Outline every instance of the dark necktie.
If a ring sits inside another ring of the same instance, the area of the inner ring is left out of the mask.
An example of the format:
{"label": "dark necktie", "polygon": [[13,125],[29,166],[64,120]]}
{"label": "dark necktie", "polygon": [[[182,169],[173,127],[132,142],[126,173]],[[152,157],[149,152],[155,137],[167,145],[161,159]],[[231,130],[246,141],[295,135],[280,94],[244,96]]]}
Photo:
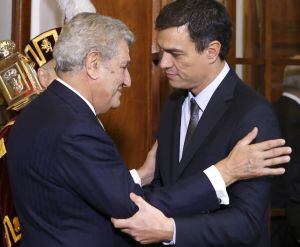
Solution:
{"label": "dark necktie", "polygon": [[199,119],[199,112],[200,108],[196,102],[194,98],[193,97],[190,101],[190,120],[189,122],[187,131],[185,139],[183,151],[184,151],[190,142],[192,138],[194,132],[197,126]]}

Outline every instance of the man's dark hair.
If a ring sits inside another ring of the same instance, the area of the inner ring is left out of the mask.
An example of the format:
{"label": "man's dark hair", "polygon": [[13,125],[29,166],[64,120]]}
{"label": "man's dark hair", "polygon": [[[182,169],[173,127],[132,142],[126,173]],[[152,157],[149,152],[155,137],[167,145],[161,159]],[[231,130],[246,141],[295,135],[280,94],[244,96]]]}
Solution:
{"label": "man's dark hair", "polygon": [[219,41],[221,44],[221,50],[219,55],[221,60],[224,60],[229,50],[232,33],[232,27],[229,15],[224,5],[214,0],[177,0],[165,6],[160,12],[156,20],[156,29],[159,31],[173,27],[178,27],[183,25],[187,25],[191,39],[192,39],[196,46],[197,51],[201,53],[203,51],[208,47],[209,43],[215,40]]}

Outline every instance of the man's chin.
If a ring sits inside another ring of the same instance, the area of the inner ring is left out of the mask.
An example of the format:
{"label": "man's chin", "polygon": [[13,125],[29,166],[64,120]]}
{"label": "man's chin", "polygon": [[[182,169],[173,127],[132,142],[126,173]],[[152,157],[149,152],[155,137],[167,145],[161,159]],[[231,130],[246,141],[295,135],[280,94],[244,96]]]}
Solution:
{"label": "man's chin", "polygon": [[113,103],[111,108],[115,109],[119,107],[121,103],[120,104],[120,100],[117,101]]}
{"label": "man's chin", "polygon": [[172,88],[177,89],[182,89],[182,83],[181,83],[174,81],[169,80],[169,84]]}

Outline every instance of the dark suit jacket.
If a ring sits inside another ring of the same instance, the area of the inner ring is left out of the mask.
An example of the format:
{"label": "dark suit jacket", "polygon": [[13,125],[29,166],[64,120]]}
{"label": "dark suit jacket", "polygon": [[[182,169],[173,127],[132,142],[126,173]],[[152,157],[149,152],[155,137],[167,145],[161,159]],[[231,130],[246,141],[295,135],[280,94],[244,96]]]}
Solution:
{"label": "dark suit jacket", "polygon": [[[153,185],[170,186],[183,180],[187,180],[197,172],[202,171],[227,156],[236,143],[256,125],[260,130],[256,141],[260,141],[279,137],[278,123],[270,105],[264,98],[252,90],[239,79],[232,69],[227,75],[213,95],[199,122],[187,151],[183,156],[181,162],[178,163],[181,113],[182,104],[187,94],[185,91],[178,91],[171,95],[165,105],[161,118],[158,140],[159,145],[158,149],[157,172]],[[268,222],[268,211],[270,187],[268,179],[261,178],[234,183],[228,189],[230,200],[230,205],[216,211],[207,211],[207,214],[196,214],[192,216],[180,217],[175,217],[177,231],[176,246],[258,246],[265,247],[269,245],[267,228]],[[199,189],[195,185],[194,190]]]}
{"label": "dark suit jacket", "polygon": [[[277,114],[283,136],[286,140],[288,145],[292,147],[293,151],[291,155],[291,161],[286,167],[286,173],[282,176],[273,178],[272,187],[272,207],[279,208],[287,208],[288,223],[291,228],[287,236],[284,231],[287,229],[281,228],[279,232],[277,229],[280,226],[277,226],[272,229],[273,237],[283,245],[284,245],[285,241],[291,241],[288,246],[293,246],[292,243],[295,244],[295,239],[300,239],[300,105],[295,101],[287,97],[283,96],[273,105]],[[286,222],[282,221],[282,228],[285,223]]]}
{"label": "dark suit jacket", "polygon": [[[278,101],[274,103],[274,109],[277,114],[280,126],[281,131],[283,136],[286,140],[287,144],[291,146],[293,150],[290,163],[286,166],[287,172],[282,176],[277,177],[273,179],[274,189],[272,195],[272,207],[278,207],[285,208],[292,190],[292,185],[291,181],[294,179],[300,165],[300,106],[297,102],[287,97],[281,96]],[[300,184],[295,184],[299,193],[295,193],[293,200],[296,200],[300,202]]]}
{"label": "dark suit jacket", "polygon": [[[61,246],[65,247],[128,246],[127,239],[114,229],[110,221],[110,217],[121,218],[126,218],[132,215],[136,210],[135,205],[129,200],[129,193],[133,192],[142,195],[141,188],[134,183],[115,146],[108,134],[101,127],[96,117],[88,106],[81,98],[59,82],[54,81],[45,92],[24,109],[11,131],[8,143],[8,162],[12,191],[21,223],[23,247],[33,247],[37,246],[50,247]],[[190,185],[183,182],[171,188],[166,187],[149,197],[150,202],[168,215],[177,214],[183,207],[192,212],[200,212],[208,208],[218,208],[218,203],[213,188],[203,173],[199,173],[195,178],[195,183],[202,184],[197,191],[191,193]],[[181,200],[183,194],[190,194],[191,201],[198,201],[204,197],[208,199],[197,205]]]}

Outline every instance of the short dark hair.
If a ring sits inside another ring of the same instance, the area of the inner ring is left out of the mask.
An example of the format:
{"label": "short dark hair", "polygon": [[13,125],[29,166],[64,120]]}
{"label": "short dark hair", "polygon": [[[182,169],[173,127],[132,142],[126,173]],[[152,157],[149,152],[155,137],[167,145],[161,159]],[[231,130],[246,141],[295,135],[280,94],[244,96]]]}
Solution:
{"label": "short dark hair", "polygon": [[224,60],[229,51],[232,33],[232,25],[227,11],[224,5],[214,0],[177,0],[165,6],[160,12],[156,20],[156,29],[159,31],[172,27],[178,27],[183,25],[187,25],[190,36],[196,46],[197,51],[201,52],[208,47],[209,43],[215,40],[219,41],[221,44],[221,50],[219,55],[221,60]]}

